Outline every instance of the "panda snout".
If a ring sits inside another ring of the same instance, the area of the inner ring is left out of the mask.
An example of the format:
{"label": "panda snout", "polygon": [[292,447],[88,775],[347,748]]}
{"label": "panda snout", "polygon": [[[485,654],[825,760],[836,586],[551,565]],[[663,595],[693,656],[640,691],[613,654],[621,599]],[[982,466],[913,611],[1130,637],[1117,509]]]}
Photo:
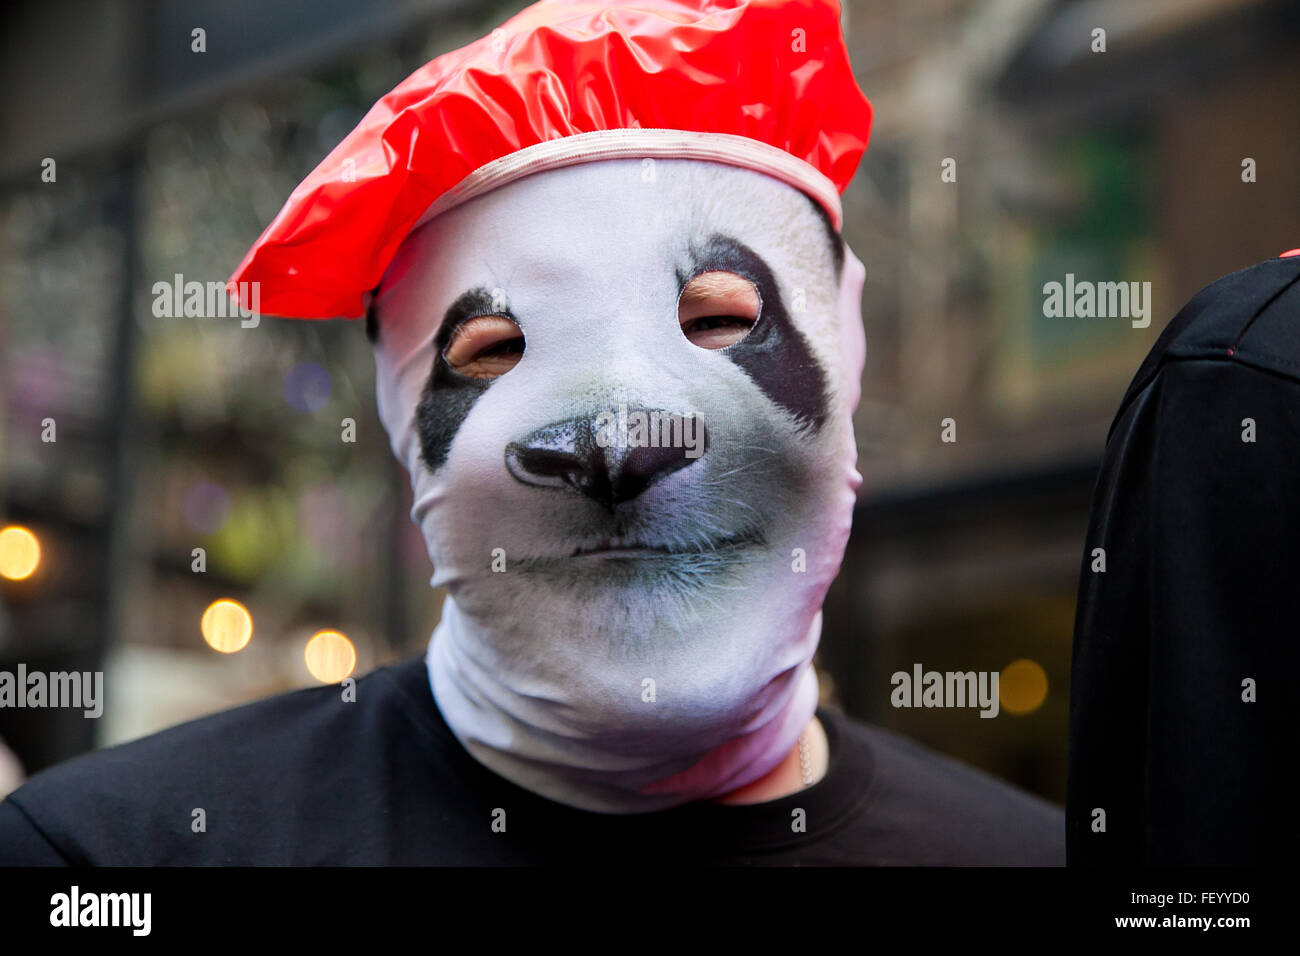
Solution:
{"label": "panda snout", "polygon": [[636,498],[651,485],[699,460],[707,449],[707,434],[703,422],[693,415],[683,415],[655,409],[629,409],[622,405],[616,413],[604,412],[548,424],[505,446],[505,464],[512,477],[526,485],[574,490],[612,511],[617,505]]}

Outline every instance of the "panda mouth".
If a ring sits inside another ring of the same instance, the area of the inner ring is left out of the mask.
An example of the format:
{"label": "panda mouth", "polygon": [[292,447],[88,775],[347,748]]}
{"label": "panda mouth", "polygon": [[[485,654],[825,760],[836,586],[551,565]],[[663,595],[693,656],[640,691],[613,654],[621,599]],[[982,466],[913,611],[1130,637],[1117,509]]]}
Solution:
{"label": "panda mouth", "polygon": [[673,551],[665,547],[633,543],[629,544],[617,544],[610,540],[606,540],[589,547],[580,547],[574,550],[570,556],[575,558],[580,557],[604,558],[609,559],[649,557],[673,554]]}
{"label": "panda mouth", "polygon": [[765,554],[768,544],[762,529],[752,525],[732,534],[719,534],[699,528],[670,537],[637,531],[622,535],[599,534],[570,540],[569,546],[548,556],[522,557],[511,567],[560,589],[577,588],[579,593],[592,599],[627,589],[665,588],[664,594],[683,594],[714,586]]}
{"label": "panda mouth", "polygon": [[569,557],[575,559],[615,560],[634,560],[681,556],[717,554],[763,545],[764,536],[757,529],[746,529],[733,535],[717,537],[706,537],[670,543],[653,543],[626,537],[604,537],[580,545],[573,550]]}
{"label": "panda mouth", "polygon": [[674,553],[669,547],[626,537],[603,537],[576,547],[569,556],[574,558],[581,557],[610,558],[664,555]]}

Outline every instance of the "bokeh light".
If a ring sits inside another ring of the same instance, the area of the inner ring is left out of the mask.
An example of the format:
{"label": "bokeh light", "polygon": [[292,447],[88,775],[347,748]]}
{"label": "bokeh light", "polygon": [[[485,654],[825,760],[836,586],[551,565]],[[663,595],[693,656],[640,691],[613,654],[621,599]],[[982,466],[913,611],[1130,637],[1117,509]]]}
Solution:
{"label": "bokeh light", "polygon": [[314,678],[325,684],[338,683],[350,676],[356,664],[356,653],[352,642],[343,634],[330,630],[324,630],[315,634],[307,643],[304,654],[307,667]]}
{"label": "bokeh light", "polygon": [[223,653],[235,653],[247,645],[252,635],[253,626],[251,616],[247,609],[240,603],[231,599],[221,599],[212,603],[205,611],[201,620],[201,631],[205,640],[213,649]]}
{"label": "bokeh light", "polygon": [[312,413],[321,408],[329,398],[331,387],[330,375],[326,369],[315,363],[305,362],[294,365],[284,378],[283,389],[284,398],[289,405],[302,412]]}
{"label": "bokeh light", "polygon": [[41,553],[39,542],[34,533],[22,526],[6,526],[0,533],[0,576],[12,580],[24,580],[34,573],[40,562]]}
{"label": "bokeh light", "polygon": [[1048,688],[1048,681],[1045,671],[1037,662],[1027,659],[1018,659],[1004,667],[1001,672],[999,685],[999,697],[1002,708],[1015,715],[1028,714],[1038,709],[1046,699]]}
{"label": "bokeh light", "polygon": [[328,482],[308,488],[302,493],[298,502],[297,513],[298,528],[303,536],[309,540],[318,553],[336,555],[342,558],[355,557],[356,551],[347,547],[350,529],[347,519],[347,499],[336,484]]}
{"label": "bokeh light", "polygon": [[219,530],[228,520],[231,509],[231,501],[228,492],[220,485],[210,482],[198,482],[188,488],[184,496],[182,507],[184,517],[189,526],[200,533],[209,534]]}

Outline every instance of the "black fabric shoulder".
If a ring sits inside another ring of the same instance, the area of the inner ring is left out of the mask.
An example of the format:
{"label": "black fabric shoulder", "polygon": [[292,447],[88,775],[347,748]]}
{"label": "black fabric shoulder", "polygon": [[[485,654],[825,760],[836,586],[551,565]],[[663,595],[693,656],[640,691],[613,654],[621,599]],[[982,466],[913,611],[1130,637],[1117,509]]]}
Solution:
{"label": "black fabric shoulder", "polygon": [[877,768],[870,801],[862,811],[882,833],[889,854],[878,862],[886,864],[931,865],[1060,866],[1065,864],[1065,834],[1062,808],[990,774],[891,731],[854,721],[852,734],[865,740],[876,755]]}
{"label": "black fabric shoulder", "polygon": [[1071,675],[1070,760],[1067,802],[1067,844],[1071,864],[1251,864],[1270,854],[1267,802],[1276,791],[1275,770],[1284,759],[1280,702],[1294,699],[1295,591],[1300,575],[1300,378],[1300,261],[1276,259],[1218,282],[1180,312],[1180,327],[1165,334],[1137,377],[1111,431],[1094,495],[1082,562]]}
{"label": "black fabric shoulder", "polygon": [[[140,739],[86,754],[40,772],[8,796],[8,800],[37,826],[64,859],[74,864],[234,862],[231,842],[263,840],[277,828],[266,826],[267,818],[293,814],[294,787],[310,786],[322,794],[319,804],[323,809],[354,755],[383,746],[383,702],[389,695],[376,693],[383,674],[379,670],[357,680],[354,702],[344,702],[339,686],[325,686],[281,694],[172,727]],[[286,840],[293,827],[280,827]]]}
{"label": "black fabric shoulder", "polygon": [[63,866],[69,863],[16,803],[7,799],[0,802],[0,867],[13,866]]}
{"label": "black fabric shoulder", "polygon": [[1130,403],[1149,386],[1160,368],[1168,361],[1181,359],[1212,358],[1230,359],[1290,375],[1297,371],[1296,357],[1300,352],[1300,326],[1293,311],[1277,301],[1300,280],[1300,256],[1271,259],[1227,275],[1198,292],[1166,326],[1138,370],[1123,399],[1110,429],[1111,436]]}

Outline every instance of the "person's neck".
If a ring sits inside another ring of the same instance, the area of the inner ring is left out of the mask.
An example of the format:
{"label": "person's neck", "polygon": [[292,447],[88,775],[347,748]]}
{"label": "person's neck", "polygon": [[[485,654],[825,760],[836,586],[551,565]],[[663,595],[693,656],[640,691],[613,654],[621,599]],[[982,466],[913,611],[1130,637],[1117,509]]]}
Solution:
{"label": "person's neck", "polygon": [[[711,802],[723,804],[755,804],[777,799],[797,792],[805,788],[799,747],[797,743],[779,764],[762,777],[734,791],[716,798]],[[807,743],[812,783],[818,781],[826,772],[829,760],[829,747],[825,731],[815,715],[810,721],[805,732]]]}

